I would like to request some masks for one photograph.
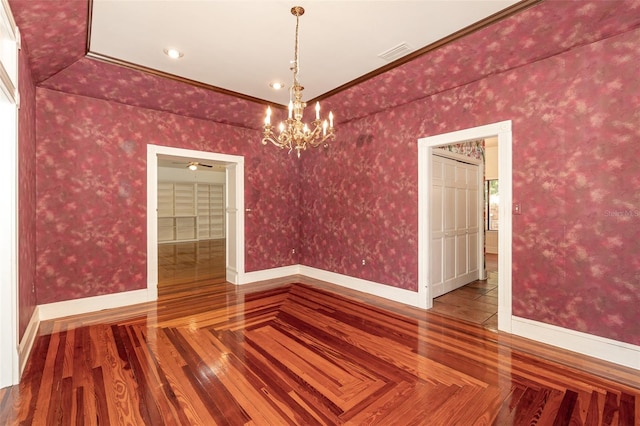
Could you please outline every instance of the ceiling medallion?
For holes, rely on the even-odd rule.
[[[315,120],[308,125],[302,121],[304,110],[306,103],[302,101],[302,92],[304,88],[298,81],[299,61],[299,44],[298,40],[299,24],[299,17],[304,14],[304,8],[296,6],[291,9],[291,13],[296,17],[296,22],[294,60],[291,69],[293,73],[293,84],[290,90],[290,100],[288,108],[288,120],[279,123],[277,135],[274,131],[274,127],[271,123],[271,107],[267,108],[262,142],[265,146],[269,142],[280,148],[288,148],[290,152],[295,149],[299,159],[301,152],[310,147],[317,147],[329,140],[335,138],[335,130],[333,124],[334,118],[332,112],[329,112],[328,120],[320,120],[320,105],[317,101],[315,108]]]

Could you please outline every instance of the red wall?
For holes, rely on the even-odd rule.
[[[19,78],[20,102],[18,132],[19,141],[18,146],[18,237],[19,241],[18,254],[19,267],[18,272],[19,335],[20,340],[22,338],[36,305],[35,280],[36,250],[36,171],[35,156],[36,149],[35,88],[28,64],[27,53],[27,47],[23,44],[19,57]]]
[[[37,222],[35,251],[20,262],[29,265],[35,256],[38,304],[141,288],[146,286],[145,145],[150,143],[246,156],[246,207],[253,210],[246,217],[246,271],[298,263],[289,251],[299,246],[304,264],[415,291],[417,283],[417,138],[504,120],[513,120],[514,200],[523,204],[523,214],[514,218],[513,263],[513,307],[515,315],[640,345],[640,246],[639,95],[637,65],[640,61],[640,37],[637,22],[637,0],[579,3],[550,0],[329,98],[323,105],[349,122],[338,122],[338,137],[328,150],[309,152],[299,163],[281,151],[259,145],[259,131],[242,128],[261,121],[258,105],[239,101],[228,105],[207,98],[196,105],[207,113],[203,120],[145,109],[182,108],[188,93],[173,84],[83,59],[41,84],[55,90],[37,88]],[[42,43],[36,74],[48,77],[47,60],[39,60],[55,43]],[[59,92],[76,90],[97,97],[136,103],[136,107]],[[226,105],[236,127],[215,123]],[[84,50],[69,45],[67,62],[74,60]],[[34,237],[28,226],[20,224],[21,242]],[[21,195],[21,219],[34,203]],[[21,178],[21,188],[34,182],[28,169]],[[30,279],[21,272],[21,287]],[[71,26],[81,33],[82,23]],[[29,309],[34,301],[21,301]],[[47,30],[42,37],[52,42]]]
[[[37,99],[37,299],[39,304],[146,288],[146,144],[153,144],[245,156],[245,205],[253,211],[246,215],[245,237],[246,253],[246,271],[251,271],[296,264],[297,258],[291,255],[291,248],[297,247],[299,233],[297,173],[298,162],[284,152],[260,145],[260,132],[223,124],[38,88]]]
[[[302,228],[302,262],[307,265],[416,291],[417,277],[417,138],[513,119],[513,198],[522,204],[523,215],[513,217],[513,310],[515,315],[634,344],[640,344],[640,154],[640,80],[637,73],[640,62],[640,30],[635,30],[464,85],[339,126],[338,140],[323,154],[305,156],[303,165]],[[443,64],[437,50],[430,57],[432,62]]]

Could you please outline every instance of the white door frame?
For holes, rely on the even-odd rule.
[[[510,120],[418,139],[418,288],[420,306],[428,309],[433,306],[433,300],[430,294],[429,284],[430,280],[429,271],[429,204],[431,171],[430,166],[432,148],[440,146],[493,137],[498,137],[498,161],[500,188],[500,203],[499,207],[500,229],[498,240],[499,255],[498,266],[498,327],[500,331],[511,332],[512,324],[512,246],[512,218],[511,214],[512,198],[512,124]]]
[[[237,285],[243,282],[245,272],[244,251],[245,245],[244,234],[244,157],[239,156],[192,150],[148,144],[147,149],[147,282],[148,300],[157,300],[158,272],[157,197],[158,175],[158,156],[182,157],[188,159],[198,159],[215,162],[224,162],[226,166],[226,176],[225,193],[227,207],[225,224],[226,246],[226,280]]]
[[[0,64],[0,126],[1,132],[0,197],[4,202],[0,214],[0,388],[18,384],[20,377],[19,344],[19,322],[18,237],[18,111],[19,107],[18,72],[20,41],[20,36],[6,0],[2,0],[0,4]]]
[[[18,326],[18,247],[17,230],[18,226],[17,213],[18,198],[17,181],[17,105],[5,96],[4,89],[0,93],[0,129],[2,129],[1,163],[0,168],[0,196],[4,201],[0,214],[0,366],[0,389],[19,383]]]

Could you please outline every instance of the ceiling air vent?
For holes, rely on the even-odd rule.
[[[402,57],[411,52],[411,47],[405,42],[402,43],[383,52],[377,55],[381,58],[389,62],[393,61]]]

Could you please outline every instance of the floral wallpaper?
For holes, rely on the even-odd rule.
[[[637,28],[640,23],[640,0],[582,1],[546,0],[496,24],[488,26],[457,41],[437,49],[437,57],[428,54],[324,100],[323,107],[338,112],[338,121],[347,121],[398,106],[511,69],[599,40]],[[262,123],[264,107],[218,93],[214,93],[181,84],[158,81],[143,73],[84,58],[87,35],[88,0],[9,0],[17,24],[21,27],[23,40],[32,47],[30,61],[35,81],[52,89],[167,111],[253,128],[256,122]]]
[[[561,52],[637,28],[640,23],[640,0],[613,0],[609,1],[591,0],[572,1],[558,0],[546,0],[519,13],[458,40],[337,94],[323,102],[323,108],[337,112],[340,120],[351,120],[428,97],[475,81],[549,57]],[[464,99],[466,109],[471,109],[478,100]],[[499,92],[486,93],[490,96],[499,96]]]
[[[637,67],[640,61],[640,28],[435,95],[428,98],[341,125],[336,142],[327,150],[304,158],[302,173],[305,190],[301,201],[303,264],[411,290],[417,290],[417,138],[509,119],[513,120],[513,198],[522,204],[523,214],[513,217],[513,313],[518,316],[634,344],[640,344],[640,206],[640,90]],[[434,53],[430,60],[443,64],[442,53]]]
[[[297,163],[284,152],[260,145],[260,134],[256,131],[100,100],[37,88],[37,239],[36,243],[37,263],[36,277],[39,304],[137,289],[146,288],[146,144],[153,144],[245,156],[245,205],[252,210],[245,218],[246,270],[251,271],[295,264],[298,260],[290,253],[299,240],[298,198],[296,176]]]
[[[416,138],[407,139],[405,131],[417,135],[416,122],[406,115],[400,115],[394,110],[384,117],[376,115],[339,126],[336,141],[329,146],[303,156],[301,181],[303,189],[301,205],[302,239],[302,263],[313,267],[416,291],[417,275],[417,195]],[[388,124],[404,117],[402,131]]]
[[[482,140],[471,141],[439,147],[437,148],[444,150],[474,158],[480,160],[484,160],[485,151],[484,148],[484,140],[480,139]]]
[[[87,28],[87,20],[89,8],[89,0],[9,0],[9,4],[16,23],[20,30],[23,41],[29,47],[29,59],[33,78],[36,83],[43,81],[67,67],[84,56],[86,52]]]
[[[36,306],[35,277],[36,253],[36,167],[35,159],[36,145],[36,115],[35,88],[27,62],[27,52],[24,45],[19,56],[19,80],[20,102],[18,129],[18,171],[18,270],[19,339],[22,338]]]
[[[543,68],[543,64],[532,65],[530,74],[518,82],[519,95],[529,103],[526,126],[514,141],[514,200],[522,203],[523,215],[514,216],[513,241],[514,271],[514,314],[634,344],[640,344],[640,183],[640,126],[640,82],[637,77],[637,65],[640,61],[640,30],[636,30],[572,51],[553,61],[555,68]],[[506,86],[507,90],[515,89],[515,82]]]
[[[95,98],[115,101],[126,104],[198,118],[244,127],[258,129],[263,122],[266,106],[229,95],[209,90],[135,70],[87,58],[83,58],[67,68],[64,72],[53,76],[40,86],[54,90],[83,95]]]

